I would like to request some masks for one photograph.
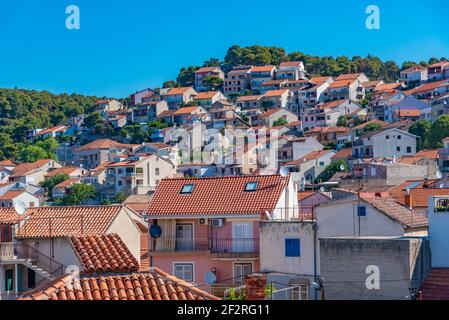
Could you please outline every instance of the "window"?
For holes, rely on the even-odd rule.
[[[308,296],[309,286],[307,285],[303,285],[297,284],[299,285],[294,284],[294,286],[292,290],[292,300],[308,300]]]
[[[234,265],[234,283],[240,285],[244,283],[244,279],[246,275],[248,275],[252,273],[252,264],[250,263],[237,263],[235,264]]]
[[[324,166],[326,164],[322,161],[320,162],[319,163],[320,166]]]
[[[357,213],[359,217],[365,217],[366,215],[366,207],[362,205],[359,205],[357,209]]]
[[[285,239],[285,256],[288,257],[300,257],[300,239]]]
[[[248,192],[252,192],[257,190],[257,187],[258,183],[256,182],[248,182],[245,187],[245,191]]]
[[[143,168],[138,168],[140,167],[136,168],[136,173],[139,174],[143,174],[144,170]]]
[[[195,281],[193,276],[194,270],[193,263],[175,263],[174,266],[174,276],[175,276],[187,282],[191,282]]]
[[[28,276],[27,287],[30,288],[35,288],[36,279],[35,275],[35,271],[31,269],[27,269],[28,271]]]
[[[155,168],[155,174],[157,177],[160,173],[160,169],[159,168]]]
[[[407,153],[411,153],[412,151],[412,150],[411,146],[407,146]]]
[[[397,146],[397,151],[400,152],[401,150],[400,146]]]
[[[194,184],[187,184],[182,187],[181,194],[190,194],[192,193],[195,186]]]
[[[389,135],[386,135],[386,138],[387,140],[391,138],[390,137]]]
[[[397,139],[401,140],[401,135],[399,135],[398,134]]]

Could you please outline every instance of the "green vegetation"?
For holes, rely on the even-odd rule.
[[[430,121],[426,120],[419,120],[416,122],[409,128],[409,132],[419,137],[417,141],[417,150],[421,150],[423,146],[427,145],[427,140],[429,136],[430,131],[432,127],[432,123]]]
[[[426,148],[431,149],[440,148],[444,146],[442,140],[447,137],[449,137],[449,115],[442,115],[433,123],[427,120],[420,120],[418,121],[410,127],[409,132],[416,135],[421,138],[417,140],[418,149]]]
[[[65,206],[72,205],[87,205],[90,200],[94,200],[97,196],[96,188],[92,185],[84,184],[74,184],[67,190],[67,194],[62,198],[55,201],[55,205],[61,205]]]
[[[53,159],[57,160],[55,152],[58,146],[58,143],[55,138],[48,138],[48,139],[29,144],[24,146],[20,151],[20,159],[24,162],[34,162],[38,160],[45,159]]]
[[[51,199],[52,197],[52,189],[57,185],[60,183],[69,179],[69,176],[65,173],[59,173],[55,175],[40,183],[41,186],[46,189],[47,194]]]
[[[315,183],[324,182],[326,182],[330,180],[337,172],[341,172],[340,166],[344,165],[344,170],[342,171],[347,171],[349,170],[348,163],[343,160],[339,160],[332,163],[315,179]]]
[[[378,130],[382,128],[382,127],[383,126],[378,123],[369,123],[371,124],[367,124],[363,129],[363,133],[367,133],[372,132]]]
[[[273,125],[274,127],[279,126],[283,126],[288,124],[288,121],[287,120],[283,118],[280,118],[276,120],[273,123]]]
[[[203,78],[202,82],[205,87],[206,85],[207,90],[210,91],[214,91],[218,90],[222,87],[223,83],[223,79],[220,78],[216,76],[208,75],[207,76]]]

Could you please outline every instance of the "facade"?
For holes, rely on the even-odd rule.
[[[183,105],[192,102],[194,97],[198,94],[197,93],[192,87],[182,87],[178,88],[174,88],[170,89],[167,93],[164,94],[164,100],[167,102],[169,110],[175,110],[179,108]]]
[[[204,92],[199,92],[193,99],[196,104],[201,107],[207,109],[211,108],[214,103],[221,100],[225,100],[226,99],[224,95],[219,91],[206,91]]]
[[[281,119],[285,120],[287,124],[290,123],[294,122],[298,120],[298,116],[292,112],[286,109],[282,108],[273,108],[263,113],[258,116],[257,124],[263,126],[269,127],[273,127],[275,122],[280,120]]]
[[[224,79],[224,74],[222,70],[221,70],[219,66],[215,66],[211,67],[202,67],[198,69],[195,73],[195,90],[199,92],[209,90],[209,89],[205,83],[203,83],[203,79],[208,76],[212,76],[220,78],[220,79]]]
[[[160,114],[164,111],[168,111],[168,106],[167,102],[162,100],[163,101],[156,101],[148,102],[141,104],[135,106],[132,110],[132,118],[134,123],[145,123],[155,121]]]
[[[266,109],[277,108],[288,108],[291,99],[291,95],[289,89],[281,89],[277,90],[270,90],[266,92],[262,95],[261,102],[262,102],[261,107],[266,110]]]
[[[420,85],[428,80],[428,68],[419,66],[415,66],[404,70],[400,72],[400,76],[399,80],[404,82],[407,88],[413,88]]]
[[[302,80],[305,79],[305,73],[306,73],[303,62],[297,61],[290,61],[288,62],[283,62],[281,63],[276,71],[276,79]]]
[[[262,84],[267,81],[274,80],[275,77],[276,67],[271,65],[268,65],[264,66],[256,66],[250,69],[250,84],[251,90],[255,91],[256,92],[260,92],[263,88]]]
[[[224,94],[227,96],[234,94],[238,94],[250,88],[250,71],[252,68],[252,66],[236,66],[230,71],[225,75],[223,90]]]

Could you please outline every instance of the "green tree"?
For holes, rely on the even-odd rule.
[[[97,128],[103,124],[103,120],[101,116],[98,112],[93,112],[85,117],[83,123],[86,128],[91,129]]]
[[[372,123],[368,124],[364,127],[363,132],[366,133],[378,130],[382,128],[382,127],[383,126],[378,123]]]
[[[273,123],[273,125],[274,127],[279,126],[287,125],[288,123],[288,121],[287,120],[283,118],[280,118],[276,120]]]
[[[44,140],[35,142],[35,145],[41,148],[46,151],[47,155],[47,157],[45,158],[51,159],[55,159],[56,161],[56,149],[57,149],[59,145],[56,139],[52,137],[51,137]]]
[[[341,167],[345,167],[343,171],[348,171],[349,167],[347,162],[343,160],[339,160],[332,163],[328,166],[325,169],[315,180],[315,183],[322,182],[326,182],[330,180],[337,172],[342,172]]]
[[[203,63],[203,65],[201,66],[206,67],[220,66],[221,64],[220,60],[217,58],[211,58],[207,60]]]
[[[65,173],[61,172],[49,178],[43,182],[40,183],[41,186],[46,189],[47,195],[51,198],[52,196],[52,189],[57,185],[60,183],[69,179],[69,176]]]
[[[172,88],[177,87],[177,82],[173,80],[169,80],[164,82],[163,83],[163,88]]]
[[[91,185],[80,183],[82,184],[75,184],[70,187],[67,191],[66,195],[62,198],[55,201],[55,204],[60,205],[68,206],[73,205],[85,205],[89,203],[89,201],[93,200],[97,197],[97,193],[95,187]]]
[[[195,74],[195,73],[198,69],[198,67],[194,66],[190,66],[186,68],[185,67],[181,68],[176,80],[179,86],[184,87],[194,86]]]
[[[419,120],[412,125],[409,129],[409,132],[421,138],[417,140],[417,150],[419,150],[426,146],[428,142],[429,138],[429,134],[432,127],[432,123],[428,120]]]
[[[214,91],[218,90],[222,87],[223,83],[223,79],[222,79],[219,77],[211,75],[207,75],[207,76],[203,78],[202,82],[205,87],[206,87],[208,91]]]
[[[442,115],[433,123],[431,129],[430,129],[428,138],[426,142],[426,145],[431,148],[441,148],[443,144],[442,145],[442,140],[447,137],[449,136],[449,115]]]
[[[25,162],[30,163],[43,159],[47,159],[48,155],[46,151],[42,148],[38,146],[33,145],[29,145],[21,150],[20,153],[20,158]]]

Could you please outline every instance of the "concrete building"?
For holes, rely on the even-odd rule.
[[[299,61],[289,61],[287,62],[283,62],[281,63],[276,71],[276,79],[302,80],[305,79],[305,75],[306,71],[303,63]]]
[[[428,68],[420,66],[415,66],[406,69],[400,72],[400,75],[399,80],[404,82],[407,88],[413,88],[420,85],[428,80]]]
[[[163,101],[152,101],[137,105],[132,109],[132,121],[135,123],[147,123],[156,120],[159,115],[163,112],[168,110],[168,106],[167,102],[162,100]]]
[[[276,67],[272,65],[268,65],[264,66],[256,66],[250,69],[250,84],[251,90],[255,91],[256,92],[260,92],[262,89],[262,85],[263,83],[274,79],[275,77]]]
[[[238,94],[250,88],[250,71],[252,68],[252,66],[236,66],[225,75],[223,90],[224,94],[227,96],[234,94]]]
[[[163,99],[167,102],[169,110],[175,110],[179,108],[183,105],[192,102],[194,97],[198,94],[197,93],[192,87],[182,87],[178,88],[173,88],[163,95]]]
[[[211,89],[203,82],[204,78],[211,76],[219,78],[224,80],[224,74],[222,70],[221,70],[219,66],[212,66],[210,67],[202,67],[198,69],[195,73],[195,90],[199,92],[203,91],[207,91]]]

